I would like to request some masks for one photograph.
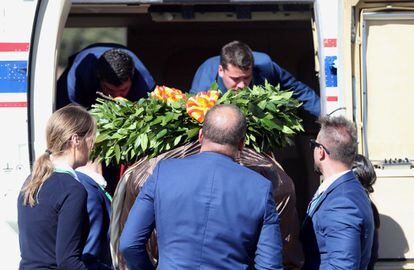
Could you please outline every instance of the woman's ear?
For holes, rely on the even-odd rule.
[[[78,135],[77,134],[73,134],[71,137],[70,141],[71,140],[72,147],[73,146],[77,147],[80,143],[80,139]]]

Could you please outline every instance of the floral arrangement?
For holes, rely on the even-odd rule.
[[[206,92],[201,92],[192,97],[190,97],[186,103],[186,109],[189,116],[192,117],[201,123],[204,121],[204,118],[208,110],[216,104],[220,96],[220,95],[219,91],[213,90],[212,91]]]
[[[247,119],[248,127],[246,134],[246,145],[251,147],[258,152],[276,151],[278,148],[292,143],[291,137],[298,132],[303,131],[301,120],[296,114],[297,109],[301,106],[300,102],[292,97],[292,91],[284,91],[267,83],[263,86],[256,86],[235,91],[228,91],[222,95],[217,89],[192,95],[184,93],[178,89],[158,85],[148,98],[143,98],[136,102],[132,102],[125,99],[117,98],[112,100],[98,99],[98,103],[92,106],[91,112],[97,120],[98,133],[92,155],[108,164],[112,162],[116,164],[123,163],[129,164],[145,157],[153,157],[174,148],[196,140],[199,130],[202,126],[206,112],[216,104],[233,104],[239,107]]]

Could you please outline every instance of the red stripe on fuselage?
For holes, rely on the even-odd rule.
[[[17,51],[15,52],[24,51],[28,51],[29,49],[29,43],[0,43],[0,52],[12,52]]]
[[[27,102],[0,102],[0,107],[4,108],[7,107],[13,108],[14,107],[27,107]]]

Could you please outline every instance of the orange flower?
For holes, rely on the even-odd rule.
[[[202,123],[204,120],[205,115],[209,109],[215,105],[220,95],[221,94],[217,91],[210,91],[206,92],[201,92],[192,97],[189,98],[186,104],[186,108],[187,112],[191,117],[195,118],[198,122]]]
[[[178,89],[164,86],[156,86],[156,87],[152,93],[151,91],[151,97],[165,102],[174,102],[178,101],[182,99],[186,99],[186,95],[182,93],[182,91]]]

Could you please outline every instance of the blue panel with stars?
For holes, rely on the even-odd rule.
[[[27,61],[0,61],[0,93],[23,93],[27,92]]]
[[[325,75],[326,87],[337,87],[337,66],[336,64],[337,60],[337,56],[326,56],[325,59]]]

